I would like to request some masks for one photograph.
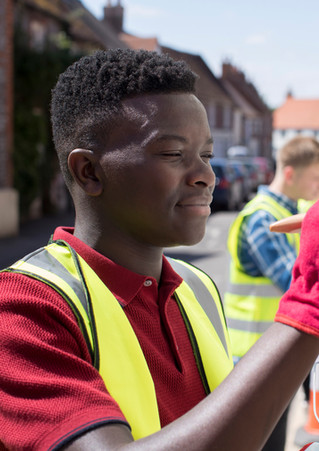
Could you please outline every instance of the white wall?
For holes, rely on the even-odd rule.
[[[303,129],[305,130],[296,129],[278,130],[278,129],[273,131],[272,138],[272,144],[274,152],[274,156],[276,154],[277,150],[287,143],[288,141],[298,135],[309,136],[311,136],[318,140],[319,140],[319,130],[311,130]]]

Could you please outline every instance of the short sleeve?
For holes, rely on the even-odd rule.
[[[72,311],[62,297],[50,287],[41,282],[20,274],[0,273],[0,406],[0,450],[1,444],[10,449],[27,449],[38,450],[54,448],[64,441],[75,437],[84,431],[111,422],[127,423],[118,405],[107,391],[104,383],[97,370],[93,367],[86,343]]]

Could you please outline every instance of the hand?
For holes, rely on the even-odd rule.
[[[301,228],[302,222],[305,216],[305,213],[300,213],[283,219],[275,222],[270,225],[269,227],[270,231],[274,232],[289,233],[297,233],[301,231]]]

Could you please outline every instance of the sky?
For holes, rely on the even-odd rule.
[[[211,0],[121,0],[124,11],[124,31],[142,37],[157,37],[160,44],[178,50],[201,55],[217,78],[221,75],[222,62],[227,60],[245,73],[247,79],[253,83],[264,100],[270,108],[276,108],[284,103],[287,92],[291,91],[294,97],[299,99],[310,98],[319,99],[319,0]],[[81,0],[85,7],[100,20],[103,15],[103,8],[109,0]],[[118,0],[112,0],[110,4],[115,5]]]

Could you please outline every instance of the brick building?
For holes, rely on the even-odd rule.
[[[80,0],[13,0],[15,7],[14,13],[16,22],[22,28],[27,37],[29,46],[33,48],[41,49],[48,40],[53,42],[57,39],[67,38],[74,52],[88,53],[94,50],[112,48],[126,48],[125,43],[120,40],[112,28],[107,26],[100,21],[85,8]]]
[[[244,73],[230,63],[223,63],[221,81],[229,94],[237,106],[234,116],[234,144],[244,146],[248,149],[250,155],[272,158],[272,113],[259,94],[255,87],[246,77]]]
[[[0,213],[0,237],[3,237],[17,234],[18,230],[18,196],[16,191],[12,188],[13,170],[11,157],[13,145],[13,0],[2,0],[0,3],[0,30],[3,30],[0,35]]]
[[[65,63],[71,63],[73,59],[100,49],[126,47],[111,28],[106,26],[87,10],[79,0],[12,0],[15,34],[15,113],[16,123],[14,141],[15,173],[15,183],[20,193],[20,208],[21,220],[37,217],[50,212],[64,210],[70,206],[69,196],[62,178],[52,143],[49,116],[50,92],[54,85],[58,76],[57,70],[62,71]],[[23,125],[28,121],[28,126]]]

